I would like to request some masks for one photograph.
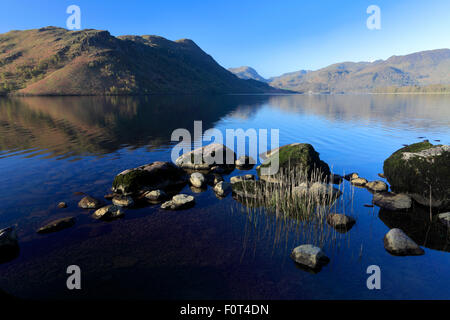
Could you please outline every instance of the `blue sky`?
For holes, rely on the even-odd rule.
[[[277,0],[239,1],[231,0],[201,1],[197,0],[157,1],[99,1],[65,0],[40,1],[2,0],[0,15],[0,33],[15,29],[28,29],[51,25],[65,27],[67,18],[66,7],[72,4],[80,6],[82,28],[108,29],[113,35],[136,34],[156,34],[172,40],[183,38],[193,39],[201,48],[211,55],[225,68],[246,65],[254,67],[262,76],[268,77],[302,69],[317,69],[333,63],[345,61],[370,61],[425,50],[450,47],[450,0],[431,0],[425,1],[413,0],[329,1]],[[381,30],[369,30],[366,26],[367,15],[366,8],[373,3],[381,8]]]

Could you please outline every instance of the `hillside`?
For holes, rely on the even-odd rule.
[[[191,40],[185,39],[173,41],[157,36],[112,36],[106,31],[88,29],[79,31],[71,31],[55,27],[45,27],[45,28],[21,31],[12,31],[0,35],[0,94],[49,95],[100,95],[123,94],[160,94],[179,93],[183,94],[206,93],[256,93],[283,92],[264,83],[240,79],[222,67]]]
[[[242,79],[251,79],[263,82],[267,82],[267,80],[258,74],[256,70],[250,67],[246,66],[240,66],[242,67],[234,68],[229,68],[228,70],[233,73],[237,76]]]
[[[337,63],[315,71],[302,70],[267,79],[270,86],[302,92],[381,92],[386,88],[387,92],[394,92],[393,88],[400,88],[407,87],[403,91],[428,92],[437,86],[450,85],[450,49],[440,49],[436,50],[424,51],[402,56],[393,56],[386,60],[379,60],[372,62],[347,62]],[[428,89],[417,89],[424,87]],[[439,92],[444,91],[439,88]]]

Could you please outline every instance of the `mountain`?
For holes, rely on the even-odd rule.
[[[240,66],[242,67],[234,68],[229,68],[228,70],[233,73],[237,76],[242,79],[251,79],[263,82],[267,82],[267,80],[258,74],[256,70],[250,67],[246,66]]]
[[[191,40],[185,39],[171,41],[161,37],[149,35],[139,36],[124,36],[114,37],[107,31],[89,29],[78,31],[71,31],[55,27],[47,27],[38,29],[19,31],[12,31],[0,35],[0,94],[46,95],[94,95],[129,94],[162,94],[179,93],[184,94],[207,93],[258,93],[283,92],[264,83],[253,80],[242,80],[222,67]]]
[[[424,51],[402,56],[393,56],[386,60],[379,60],[372,62],[345,62],[334,64],[318,70],[308,72],[303,70],[296,72],[269,79],[269,84],[275,87],[292,90],[299,92],[360,92],[383,91],[383,88],[391,87],[421,87],[433,85],[450,85],[450,49],[439,49],[437,50]]]

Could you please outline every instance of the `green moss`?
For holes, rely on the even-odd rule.
[[[383,167],[384,173],[394,192],[403,192],[411,194],[417,194],[427,199],[430,197],[430,190],[433,199],[449,199],[450,191],[450,152],[445,152],[441,155],[430,158],[416,157],[412,157],[407,160],[402,160],[403,152],[419,152],[433,147],[437,147],[426,141],[422,142],[416,143],[398,150],[392,154],[389,158],[385,160]]]
[[[144,170],[133,170],[125,174],[121,174],[116,176],[113,183],[113,190],[119,190],[125,193],[133,192],[137,190],[141,187],[142,183],[146,177],[146,174]]]
[[[260,167],[269,167],[271,163],[275,157],[279,157],[279,169],[300,169],[304,171],[309,175],[313,172],[312,171],[317,169],[321,171],[324,175],[328,176],[330,172],[328,165],[324,162],[320,160],[319,154],[314,149],[312,145],[305,143],[299,144],[292,144],[280,147],[280,149],[269,156]],[[260,174],[260,168],[257,168],[258,174]]]

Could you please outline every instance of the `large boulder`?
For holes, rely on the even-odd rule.
[[[293,175],[307,179],[312,177],[316,180],[326,180],[330,175],[330,170],[328,165],[324,161],[320,160],[319,154],[314,149],[312,145],[305,143],[293,143],[267,152],[264,156],[265,160],[257,169],[260,179],[270,182],[279,182],[283,180],[283,175],[291,176]],[[274,163],[278,159],[279,163],[278,168]],[[266,174],[262,172],[263,167],[267,170]]]
[[[393,153],[384,163],[384,173],[393,191],[399,193],[408,193],[414,200],[423,205],[439,208],[450,208],[450,145],[434,145],[426,141],[407,146]]]
[[[177,158],[175,162],[177,166],[184,169],[197,170],[201,170],[210,171],[213,167],[226,168],[234,168],[235,165],[236,155],[233,151],[222,144],[213,143],[206,146],[198,148],[190,152],[184,154]]]
[[[182,184],[186,182],[186,176],[184,171],[170,162],[157,161],[152,163],[135,168],[126,170],[120,173],[115,177],[112,188],[113,192],[129,195],[137,192],[142,189],[146,188],[150,190],[163,189],[173,186]]]
[[[410,238],[400,229],[394,228],[387,233],[384,238],[384,245],[386,250],[390,253],[394,255],[406,256],[407,255],[423,255],[425,251],[421,248]]]

